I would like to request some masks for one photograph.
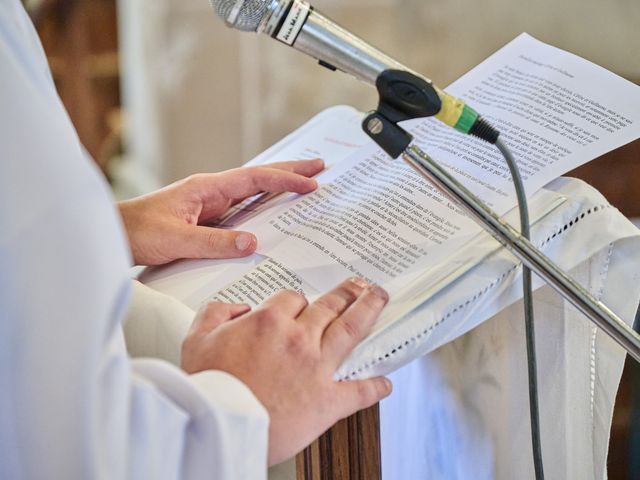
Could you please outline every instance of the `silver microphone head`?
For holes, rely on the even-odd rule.
[[[217,15],[226,22],[228,26],[245,31],[258,31],[258,27],[265,17],[269,15],[272,10],[272,5],[278,2],[273,0],[209,0]]]

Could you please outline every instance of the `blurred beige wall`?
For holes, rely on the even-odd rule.
[[[138,166],[136,171],[160,184],[200,171],[215,171],[239,165],[326,107],[345,102],[365,111],[375,106],[376,100],[373,89],[338,72],[334,73],[317,66],[313,60],[264,36],[228,29],[212,12],[207,0],[119,0],[123,62],[124,101],[128,116],[128,141],[130,157]],[[636,0],[528,0],[486,0],[482,2],[455,0],[314,0],[313,5],[338,22],[444,87],[524,30],[543,41],[573,52],[632,80],[640,80],[640,1]]]

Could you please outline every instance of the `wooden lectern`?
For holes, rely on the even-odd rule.
[[[379,410],[377,404],[372,407],[357,413],[339,422],[297,456],[296,460],[297,480],[381,480],[381,474],[379,420]]]

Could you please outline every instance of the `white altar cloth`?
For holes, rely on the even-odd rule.
[[[526,356],[519,267],[505,250],[470,272],[455,285],[435,297],[417,312],[395,325],[394,331],[360,346],[358,352],[341,368],[341,372],[357,372],[357,376],[369,376],[393,371],[394,393],[381,404],[382,480],[417,479],[533,479],[528,402]],[[546,479],[606,479],[606,460],[613,407],[625,357],[623,350],[547,286],[535,292],[535,304],[542,445]],[[533,231],[534,243],[630,324],[633,320],[640,295],[640,232],[596,191],[579,181],[560,179],[548,187],[566,194],[569,200]],[[400,369],[396,369],[409,359],[416,359]]]

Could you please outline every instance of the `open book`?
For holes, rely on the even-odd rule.
[[[252,231],[260,241],[256,255],[236,260],[187,260],[147,270],[140,279],[151,287],[173,296],[195,309],[210,299],[256,305],[282,287],[297,290],[312,298],[349,276],[360,276],[385,287],[392,297],[370,337],[372,338],[427,301],[500,248],[452,202],[400,160],[391,160],[360,131],[361,113],[345,106],[327,109],[248,164],[321,157],[328,167],[318,178],[319,190],[307,195],[257,196],[232,208],[216,226]],[[563,205],[564,197],[542,187],[564,173],[640,136],[640,88],[593,64],[522,34],[446,89],[470,104],[500,130],[518,160],[530,202],[531,219],[534,224]],[[496,211],[504,215],[512,225],[518,225],[515,196],[506,164],[495,147],[454,131],[432,119],[415,119],[404,123],[419,146],[437,160]]]

